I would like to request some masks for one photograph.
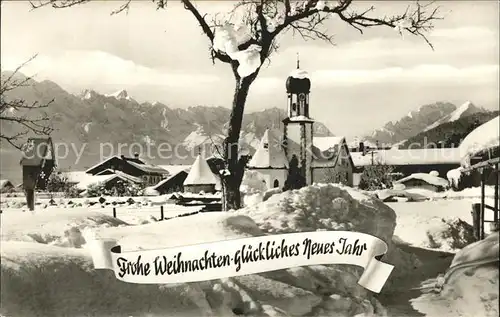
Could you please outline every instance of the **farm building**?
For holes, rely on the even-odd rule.
[[[157,184],[151,187],[151,188],[157,192],[161,195],[177,192],[183,192],[184,190],[183,184],[188,175],[189,168],[186,170],[181,170],[167,178],[161,181]]]
[[[465,174],[475,174],[480,177],[481,195],[481,201],[472,205],[472,210],[474,227],[474,231],[477,239],[481,240],[485,238],[485,223],[490,221],[490,227],[491,231],[498,231],[500,226],[499,216],[500,208],[500,177],[499,173],[500,155],[500,117],[497,117],[485,123],[474,130],[461,142],[460,149],[462,154],[461,161],[461,172]],[[494,179],[494,201],[492,206],[486,204],[485,186],[488,179]],[[492,220],[487,221],[485,215],[486,210],[492,213]]]
[[[395,184],[403,184],[405,189],[411,189],[415,188],[419,189],[423,189],[435,192],[439,192],[443,191],[449,187],[449,182],[445,179],[441,178],[432,173],[427,174],[425,173],[416,173],[409,176],[403,178],[395,182]]]
[[[312,139],[314,144],[313,152],[315,153],[312,165],[313,173],[313,182],[319,183],[324,182],[328,182],[341,183],[348,186],[353,186],[354,184],[353,176],[354,170],[354,165],[348,146],[344,137],[316,137]]]
[[[113,156],[103,161],[88,169],[86,173],[93,175],[100,175],[113,173],[117,171],[134,177],[138,177],[142,179],[142,183],[148,186],[156,185],[160,181],[169,176],[168,171],[156,165],[147,164],[139,158],[138,153],[132,158],[121,156],[122,157]]]
[[[205,159],[203,159],[199,154],[191,167],[189,172],[183,183],[183,189],[188,192],[195,193],[203,192],[208,193],[214,193],[218,189],[220,189],[221,184],[219,176],[215,174]]]
[[[403,177],[418,173],[429,173],[433,171],[437,171],[440,177],[446,178],[447,172],[460,166],[460,150],[457,148],[429,148],[425,149],[414,149],[402,150],[398,149],[382,150],[376,150],[365,152],[360,152],[350,153],[356,169],[356,173],[362,173],[365,166],[374,165],[388,165],[393,167],[395,173],[400,173]]]

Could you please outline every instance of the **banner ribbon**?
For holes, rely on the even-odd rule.
[[[348,231],[316,231],[254,237],[152,250],[129,251],[123,252],[116,240],[104,239],[88,241],[95,269],[110,269],[114,271],[116,278],[124,282],[142,284],[160,284],[194,282],[225,278],[311,265],[346,264],[363,267],[364,271],[357,284],[378,294],[386,282],[394,267],[377,260],[388,251],[387,244],[379,238],[363,233]]]

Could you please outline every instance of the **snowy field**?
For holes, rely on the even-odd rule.
[[[2,283],[1,314],[8,316],[230,316],[241,314],[259,316],[387,316],[391,309],[383,300],[356,284],[361,272],[357,267],[340,266],[313,266],[219,280],[178,285],[132,285],[117,281],[111,272],[93,270],[92,262],[86,247],[87,240],[97,237],[117,239],[126,250],[161,248],[277,233],[323,230],[352,230],[375,235],[388,243],[389,251],[384,260],[396,266],[386,286],[385,292],[396,289],[404,279],[432,265],[433,258],[421,258],[400,249],[397,245],[407,245],[431,250],[457,252],[453,244],[458,237],[439,237],[440,233],[449,229],[442,220],[471,222],[471,204],[479,200],[471,193],[462,199],[439,199],[421,202],[384,203],[349,187],[319,185],[275,195],[264,201],[255,199],[243,209],[230,213],[214,212],[178,217],[198,211],[200,207],[183,207],[168,202],[165,197],[134,198],[135,204],[112,205],[74,206],[89,203],[84,199],[73,199],[70,206],[67,199],[55,199],[59,206],[45,206],[49,203],[41,199],[34,213],[13,207],[21,198],[2,198],[1,231]],[[428,316],[449,316],[436,314],[439,308],[425,313],[425,302],[434,299],[422,298],[413,305]],[[482,272],[482,277],[495,278],[495,272]],[[159,221],[161,205],[168,220]],[[107,203],[127,199],[107,197]],[[496,295],[488,288],[487,297]],[[117,211],[117,218],[113,218],[113,206]],[[429,244],[429,232],[435,244]],[[488,308],[476,306],[477,312]]]
[[[464,199],[440,200],[406,203],[408,202],[385,203],[389,206],[396,212],[397,217],[394,240],[401,243],[406,243],[410,245],[418,247],[429,248],[452,252],[456,251],[448,245],[444,244],[440,247],[433,247],[429,245],[429,240],[427,234],[440,229],[443,227],[443,219],[447,221],[455,221],[459,219],[472,226],[472,217],[471,212],[472,208],[472,204],[480,202],[478,198],[468,198]],[[493,220],[493,213],[489,210],[485,210],[485,220]],[[493,205],[493,199],[486,199],[486,204]],[[485,225],[485,231],[489,233],[489,226]]]

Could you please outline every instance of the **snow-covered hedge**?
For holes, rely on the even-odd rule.
[[[427,247],[444,251],[455,251],[463,248],[476,240],[473,233],[473,227],[466,222],[460,219],[442,219],[442,222],[428,229],[426,232],[428,238]]]

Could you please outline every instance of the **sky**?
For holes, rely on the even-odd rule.
[[[491,109],[499,108],[499,22],[497,1],[442,1],[437,3],[444,19],[435,22],[435,29],[427,35],[434,46],[434,51],[420,38],[410,35],[400,36],[395,29],[379,27],[365,30],[364,35],[337,19],[330,20],[322,28],[334,36],[335,46],[321,41],[305,40],[288,32],[280,38],[280,49],[262,69],[251,89],[246,108],[247,113],[273,107],[286,109],[285,80],[295,66],[296,54],[300,53],[301,67],[309,72],[312,83],[310,113],[313,118],[326,124],[334,134],[350,137],[364,134],[392,120],[396,120],[422,105],[439,101],[450,101],[458,106],[469,100],[478,106]],[[84,89],[93,89],[101,93],[111,93],[124,88],[137,101],[159,101],[173,107],[183,108],[199,105],[230,107],[234,86],[231,70],[227,64],[217,63],[213,65],[209,53],[209,42],[191,14],[178,3],[171,1],[166,10],[157,10],[151,1],[133,2],[128,14],[109,15],[124,2],[117,1],[99,1],[64,9],[43,8],[31,11],[28,1],[1,1],[1,70],[13,69],[36,53],[38,57],[24,68],[23,72],[39,80],[50,79],[75,95]],[[410,1],[359,1],[358,7],[367,8],[373,4],[376,8],[375,14],[388,15],[403,12]],[[232,8],[234,1],[195,1],[202,14],[226,13]]]

